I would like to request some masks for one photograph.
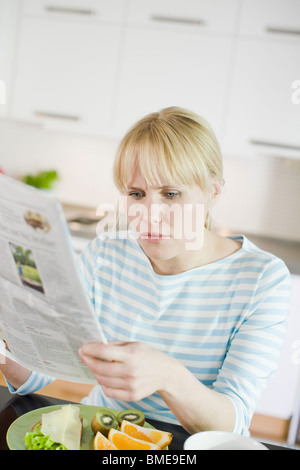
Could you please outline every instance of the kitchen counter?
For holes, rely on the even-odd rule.
[[[97,225],[101,218],[96,215],[96,208],[92,207],[81,206],[63,203],[62,205],[66,219],[68,223],[69,229],[72,236],[85,238],[92,239],[97,236],[96,231]]]
[[[244,235],[256,245],[260,248],[264,250],[272,253],[283,260],[287,266],[291,274],[300,275],[300,242],[296,242],[292,241],[277,239],[274,238],[245,233]]]

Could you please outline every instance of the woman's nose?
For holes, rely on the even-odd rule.
[[[162,216],[162,207],[159,198],[154,196],[148,196],[146,199],[145,203],[144,220],[146,220],[151,223],[157,223],[161,222]]]

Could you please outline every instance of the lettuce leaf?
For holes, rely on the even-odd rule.
[[[24,438],[25,445],[28,451],[29,450],[67,450],[67,448],[61,444],[53,442],[50,438],[49,436],[46,436],[39,431],[39,427],[37,426],[35,431],[33,432],[27,432]]]

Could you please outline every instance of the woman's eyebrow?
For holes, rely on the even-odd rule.
[[[174,189],[180,189],[176,187],[175,186],[170,184],[171,185],[157,186],[156,186],[151,187],[155,190],[159,190]],[[136,190],[146,192],[146,189],[144,189],[137,187],[133,186],[129,186],[128,185],[127,190]]]
[[[128,190],[136,190],[145,191],[142,189],[137,187],[131,186],[127,187]]]

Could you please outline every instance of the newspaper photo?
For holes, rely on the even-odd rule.
[[[93,373],[80,361],[78,350],[85,342],[106,342],[105,338],[84,287],[77,256],[71,244],[71,239],[61,204],[47,192],[33,188],[9,177],[0,174],[0,353],[12,359],[31,370],[72,382],[96,383]]]

